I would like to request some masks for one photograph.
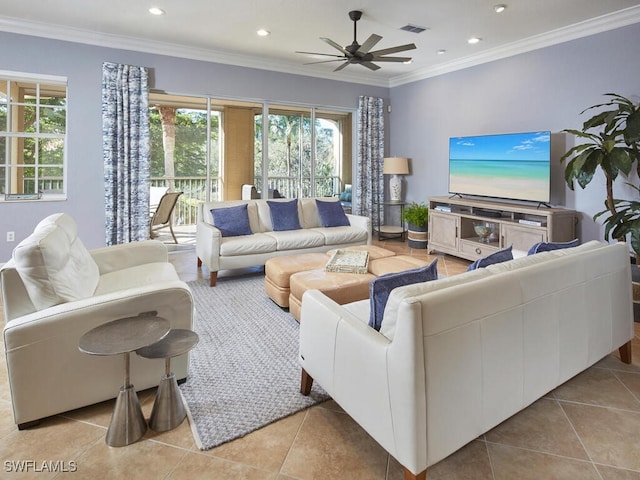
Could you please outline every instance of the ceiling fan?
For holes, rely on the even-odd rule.
[[[372,62],[407,62],[411,60],[411,57],[388,57],[383,55],[396,53],[417,48],[414,43],[379,50],[373,51],[369,51],[383,38],[373,33],[361,46],[357,41],[357,21],[361,19],[362,15],[361,11],[354,10],[349,12],[349,17],[354,23],[354,37],[353,41],[350,45],[343,47],[329,38],[320,37],[323,41],[340,51],[342,55],[308,52],[295,52],[297,53],[335,57],[334,59],[307,63],[305,65],[332,62],[344,62],[333,70],[338,71],[350,64],[357,64],[362,65],[369,69],[375,71],[381,67]]]

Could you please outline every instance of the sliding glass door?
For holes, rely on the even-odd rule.
[[[351,172],[350,137],[344,135],[345,130],[350,131],[351,113],[323,111],[313,108],[303,108],[270,106],[266,115],[262,112],[256,112],[256,128],[254,174],[258,190],[267,189],[270,196],[282,196],[288,198],[323,196],[332,196],[338,194],[346,183],[351,183]],[[265,142],[263,125],[265,116],[267,120],[266,137]]]

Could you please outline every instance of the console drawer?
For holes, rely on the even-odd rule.
[[[464,254],[465,258],[469,258],[478,259],[499,251],[499,248],[496,243],[495,245],[489,244],[484,244],[474,241],[470,241],[462,239],[460,243],[460,252]]]

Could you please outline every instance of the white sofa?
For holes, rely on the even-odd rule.
[[[427,467],[438,462],[618,348],[625,363],[631,363],[631,340],[634,336],[629,248],[623,243],[609,245],[594,241],[574,248],[541,253],[435,281],[400,287],[391,291],[379,332],[368,326],[369,309],[367,301],[340,306],[317,291],[307,291],[303,297],[300,333],[300,363],[303,369],[301,391],[307,394],[314,379],[330,394],[333,399],[405,468],[405,478],[425,478]]]
[[[5,324],[3,333],[8,377],[15,423],[21,428],[25,428],[46,417],[116,397],[123,382],[124,363],[123,356],[92,356],[78,351],[78,341],[83,334],[97,326],[116,319],[151,312],[170,321],[172,328],[192,328],[194,311],[191,293],[186,283],[180,281],[174,268],[168,261],[167,249],[160,241],[150,240],[87,251],[77,235],[76,223],[67,214],[55,214],[41,221],[32,234],[17,246],[10,261],[3,266],[0,272]],[[131,381],[137,390],[157,386],[164,373],[165,361],[144,359],[133,354],[131,358]],[[172,369],[178,379],[186,378],[188,371],[188,357],[184,355],[172,360]]]
[[[292,199],[277,199],[233,200],[217,202],[203,202],[198,205],[196,235],[196,251],[199,267],[204,263],[210,272],[210,285],[215,286],[218,270],[243,268],[264,265],[269,258],[280,255],[290,255],[302,253],[323,252],[337,248],[367,244],[371,244],[371,220],[367,217],[347,214],[351,226],[322,227],[315,198],[298,199],[298,216],[301,230],[273,231],[268,201],[275,202],[286,202]],[[252,235],[222,237],[220,230],[213,225],[212,209],[232,207],[246,203]],[[338,201],[338,198],[318,198],[322,201]]]

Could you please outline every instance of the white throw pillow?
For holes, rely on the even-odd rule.
[[[64,214],[55,214],[46,218],[37,225],[33,233],[19,244],[13,252],[13,259],[17,270],[35,307],[40,310],[62,303],[92,296],[99,282],[99,268],[77,235],[77,227],[71,216]]]

